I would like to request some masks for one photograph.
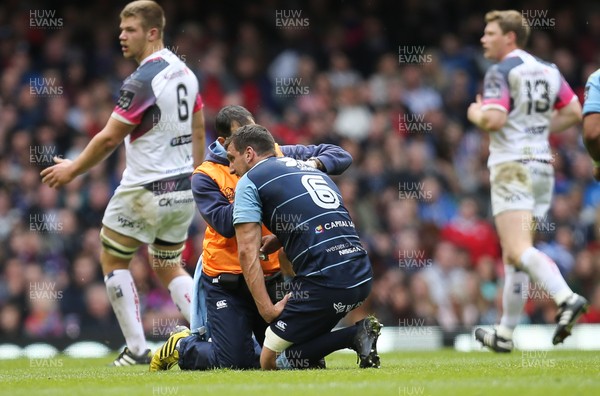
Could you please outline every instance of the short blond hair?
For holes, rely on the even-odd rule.
[[[157,28],[159,32],[159,37],[162,38],[166,21],[165,20],[164,12],[161,6],[152,0],[138,0],[127,4],[120,14],[120,19],[131,17],[140,17],[142,28],[146,31],[152,28]]]
[[[497,22],[503,33],[514,32],[516,36],[516,43],[519,48],[523,48],[526,46],[530,33],[530,28],[527,21],[521,13],[515,10],[494,10],[486,13],[485,18],[486,23]]]

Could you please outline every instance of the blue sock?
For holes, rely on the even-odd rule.
[[[339,330],[330,332],[317,337],[315,339],[291,346],[284,351],[285,358],[288,364],[288,368],[307,368],[314,365],[321,359],[333,352],[341,349],[353,347],[354,338],[358,330],[358,326],[351,326]]]

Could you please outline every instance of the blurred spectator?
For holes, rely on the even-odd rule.
[[[465,291],[464,286],[467,282],[467,273],[464,269],[457,267],[457,255],[456,248],[451,242],[441,241],[437,246],[433,258],[433,262],[431,266],[423,270],[423,277],[428,286],[429,291],[431,298],[436,305],[438,310],[436,316],[438,324],[446,331],[451,331],[455,330],[460,326],[462,317],[462,308],[460,302],[465,298]]]
[[[457,246],[468,250],[472,263],[477,264],[482,256],[487,256],[493,259],[499,259],[501,255],[498,238],[492,225],[481,218],[479,214],[478,203],[476,199],[472,197],[465,197],[460,202],[458,212],[445,227],[442,228],[441,237],[453,243]]]

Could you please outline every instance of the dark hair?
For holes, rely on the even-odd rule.
[[[267,154],[271,154],[275,155],[275,142],[273,137],[269,131],[263,126],[256,124],[242,126],[227,138],[225,145],[226,149],[232,142],[236,150],[241,153],[247,147],[252,147],[256,153],[260,156]]]
[[[231,126],[234,120],[236,122],[241,126],[245,126],[253,122],[253,116],[246,108],[236,105],[228,105],[221,109],[216,116],[215,125],[218,136],[221,137],[228,138],[231,134]]]

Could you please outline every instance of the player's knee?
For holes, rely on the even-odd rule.
[[[277,353],[274,351],[266,347],[263,347],[260,358],[260,363],[262,371],[263,370],[275,370],[276,368],[276,361]]]
[[[276,369],[276,360],[278,355],[293,344],[293,343],[282,338],[275,334],[271,328],[272,327],[268,327],[265,333],[265,338],[260,358],[260,365],[263,370],[272,370]]]

